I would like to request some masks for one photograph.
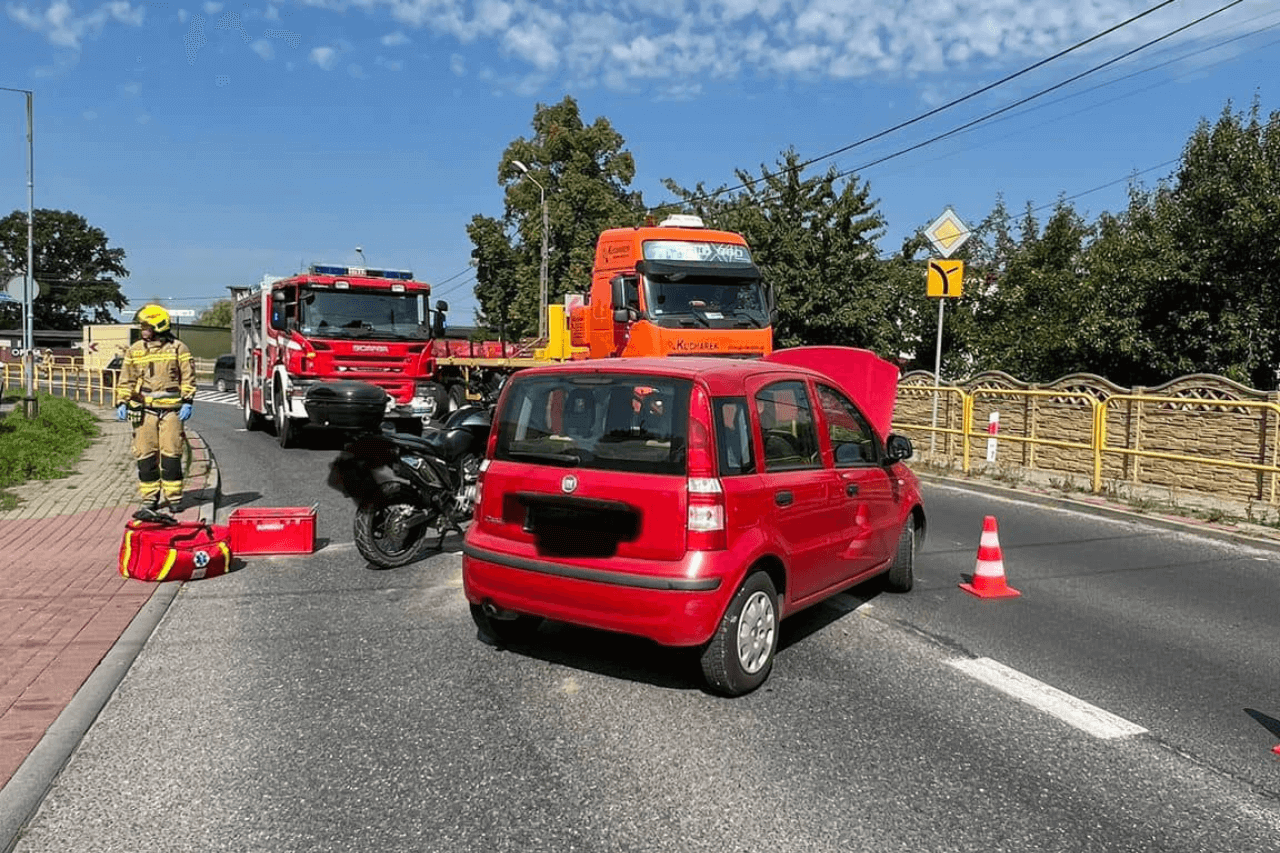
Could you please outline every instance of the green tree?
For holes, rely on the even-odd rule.
[[[128,277],[123,249],[109,247],[105,232],[88,224],[84,217],[69,211],[38,209],[34,211],[33,244],[35,279],[45,290],[33,302],[33,326],[44,329],[74,330],[89,322],[114,323],[112,309],[121,310],[127,303],[116,278]],[[25,211],[16,211],[0,220],[0,267],[5,279],[25,273],[27,262],[27,215]],[[20,323],[21,305],[0,305],[0,317],[5,325],[16,326]]]
[[[1004,369],[1026,380],[1045,381],[1090,367],[1082,350],[1081,336],[1096,332],[1089,284],[1085,276],[1084,252],[1092,231],[1068,203],[1059,201],[1042,232],[1029,204],[1020,225],[1020,239],[1015,240],[1001,204],[983,224],[992,243],[978,246],[981,290],[976,294],[971,342],[975,370]]]
[[[1110,309],[1093,357],[1113,380],[1126,384],[1156,384],[1186,373],[1219,373],[1255,387],[1274,388],[1280,355],[1280,249],[1275,236],[1280,230],[1280,112],[1262,121],[1256,101],[1249,113],[1234,113],[1229,102],[1216,122],[1202,121],[1186,144],[1178,171],[1154,189],[1131,188],[1129,209],[1122,215],[1102,217],[1086,260],[1098,303]]]
[[[468,227],[477,263],[477,294],[482,320],[492,328],[502,326],[510,338],[534,333],[538,327],[543,196],[548,209],[548,299],[555,303],[564,293],[588,291],[596,239],[603,229],[637,223],[644,210],[638,194],[627,189],[635,174],[635,163],[621,136],[604,117],[584,125],[575,99],[567,96],[556,105],[537,104],[532,122],[533,136],[515,140],[507,146],[498,165],[497,182],[505,188],[504,213],[501,219],[475,215]],[[518,160],[529,169],[528,176],[515,164]]]
[[[709,193],[701,185],[690,191],[667,179],[664,185],[710,225],[742,233],[767,281],[775,290],[779,319],[774,331],[774,346],[834,344],[867,348],[890,357],[898,357],[907,342],[900,315],[886,309],[905,294],[892,291],[898,280],[885,276],[876,245],[886,226],[867,185],[854,176],[844,181],[833,167],[821,176],[802,178],[799,155],[792,149],[783,152],[775,170],[762,165],[759,178],[741,169],[735,174],[744,189],[728,196],[724,187]]]
[[[201,325],[225,328],[231,328],[234,310],[233,303],[229,298],[216,301],[198,316],[196,324]]]

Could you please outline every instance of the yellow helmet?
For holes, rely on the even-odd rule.
[[[164,334],[169,332],[171,328],[170,314],[162,307],[155,304],[148,304],[139,310],[135,316],[138,323],[152,327],[157,334]]]

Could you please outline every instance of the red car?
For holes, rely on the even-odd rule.
[[[728,695],[744,694],[763,684],[772,667],[779,619],[875,576],[885,574],[888,589],[905,592],[912,587],[914,559],[926,525],[918,481],[903,462],[913,454],[909,439],[889,432],[898,369],[867,351],[832,346],[781,350],[760,360],[681,357],[591,360],[523,370],[511,377],[497,405],[473,523],[464,537],[464,591],[479,629],[500,642],[528,636],[542,618],[637,635],[671,646],[701,647],[702,670],[712,690]]]

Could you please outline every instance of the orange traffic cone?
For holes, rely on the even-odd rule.
[[[996,521],[994,516],[985,516],[983,526],[983,530],[978,551],[975,571],[971,583],[960,583],[959,586],[967,592],[982,598],[999,598],[1016,597],[1022,595],[1019,591],[1007,586],[1005,576],[1002,553],[998,540]]]

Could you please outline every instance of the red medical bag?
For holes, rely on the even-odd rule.
[[[227,526],[185,521],[165,522],[133,519],[127,523],[120,550],[120,572],[124,577],[147,581],[190,580],[217,576],[228,572],[231,563],[230,530]]]

